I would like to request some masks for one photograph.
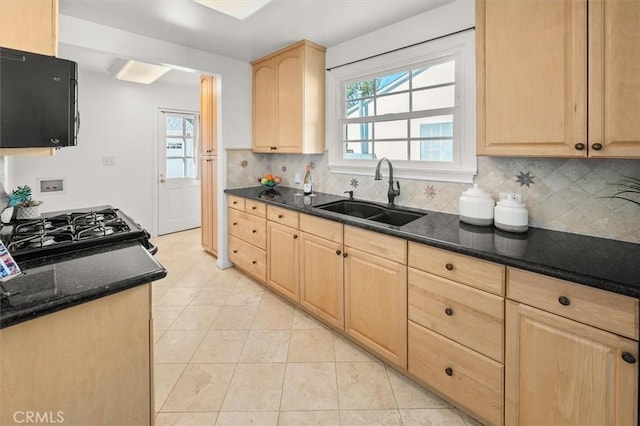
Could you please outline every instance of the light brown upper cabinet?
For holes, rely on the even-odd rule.
[[[325,48],[306,40],[302,41],[252,62],[253,106],[253,151],[263,153],[323,153],[325,144]]]
[[[534,0],[525,1],[476,0],[477,114],[477,154],[490,156],[587,157],[640,158],[640,75],[637,71],[640,66],[640,2],[611,0],[557,1]]]

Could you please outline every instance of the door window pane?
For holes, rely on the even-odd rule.
[[[167,178],[181,178],[185,177],[185,173],[184,160],[182,159],[171,158],[167,158],[166,165],[166,170]]]
[[[165,112],[166,174],[166,178],[183,178],[187,177],[192,178],[197,176],[197,154],[198,150],[197,143],[198,139],[197,130],[197,114],[175,113]]]

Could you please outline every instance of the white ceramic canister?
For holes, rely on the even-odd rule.
[[[494,224],[496,228],[506,231],[519,233],[528,231],[528,212],[524,204],[514,199],[504,199],[499,201],[495,207],[494,218]]]
[[[459,199],[459,213],[461,221],[472,225],[489,226],[493,224],[495,202],[489,193],[478,187],[475,183],[474,187],[467,190],[462,193]]]

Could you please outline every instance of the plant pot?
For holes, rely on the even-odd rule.
[[[18,220],[31,219],[39,218],[40,217],[40,213],[39,206],[31,206],[29,207],[17,207],[16,219]]]

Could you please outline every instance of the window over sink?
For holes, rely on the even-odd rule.
[[[474,33],[470,31],[388,53],[333,69],[328,72],[328,125],[329,167],[333,172],[355,174],[372,174],[379,159],[386,157],[393,161],[396,176],[405,178],[462,182],[472,182],[477,169],[475,153],[475,92]]]

